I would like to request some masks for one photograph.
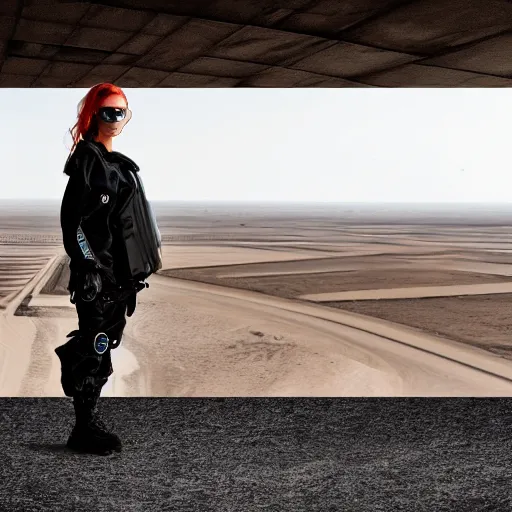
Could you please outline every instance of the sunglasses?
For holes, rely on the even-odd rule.
[[[107,123],[113,123],[121,121],[126,118],[127,113],[127,109],[123,108],[109,107],[103,107],[98,110],[98,115],[101,120]]]

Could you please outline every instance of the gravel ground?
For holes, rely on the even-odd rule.
[[[108,424],[114,423],[125,444],[124,452],[108,457],[75,454],[65,451],[64,444],[73,419],[71,399],[46,398],[30,399],[0,399],[0,433],[2,461],[0,465],[0,511],[172,511],[342,511],[347,512],[422,511],[509,511],[512,507],[510,436],[512,399],[188,399],[102,398],[100,407]]]

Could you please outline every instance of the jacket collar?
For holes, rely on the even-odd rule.
[[[140,170],[139,166],[131,159],[122,153],[115,151],[110,151],[105,147],[103,143],[96,141],[92,138],[86,137],[88,138],[80,140],[78,144],[89,145],[95,148],[99,151],[106,160],[114,160],[117,158],[127,161],[133,168],[136,173]]]

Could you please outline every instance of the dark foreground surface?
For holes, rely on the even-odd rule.
[[[73,419],[71,399],[0,399],[0,511],[226,511],[342,511],[346,512],[407,511],[512,511],[512,399],[205,399],[103,398],[100,407],[107,424],[114,424],[125,444],[123,453],[105,457],[69,453],[64,447]]]

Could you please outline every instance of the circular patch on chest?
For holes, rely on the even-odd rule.
[[[109,199],[109,196],[106,194],[102,194],[101,196],[101,200],[103,204],[104,204],[108,203]]]

